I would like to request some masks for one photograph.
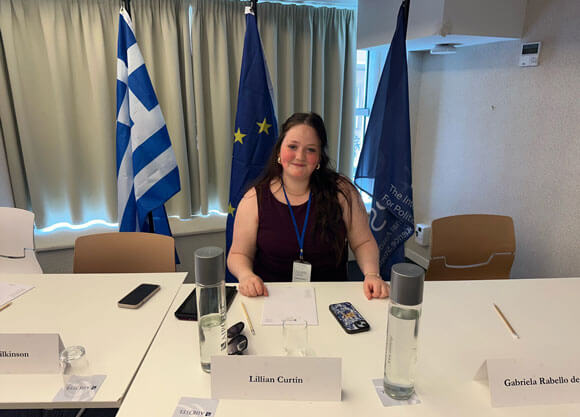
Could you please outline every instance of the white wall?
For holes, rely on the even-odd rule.
[[[438,56],[423,54],[413,139],[413,167],[415,222],[430,223],[434,218],[463,213],[494,213],[512,216],[515,222],[517,251],[511,277],[551,277],[580,276],[580,130],[580,0],[528,0],[523,41],[542,41],[540,65],[534,68],[522,68],[517,65],[521,42],[517,41],[459,48],[456,55]],[[410,99],[413,107],[413,85]]]

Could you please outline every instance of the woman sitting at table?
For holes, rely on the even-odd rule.
[[[378,247],[369,227],[365,208],[359,194],[350,181],[330,168],[327,152],[327,133],[322,118],[314,113],[295,113],[283,124],[281,133],[264,172],[256,184],[244,195],[236,210],[232,244],[227,261],[229,270],[240,282],[239,289],[242,294],[248,296],[269,295],[263,282],[290,281],[345,281],[347,277],[348,240],[364,275],[363,290],[367,298],[386,298],[389,293],[389,288],[379,275]]]

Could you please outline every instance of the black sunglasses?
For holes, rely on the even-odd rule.
[[[239,355],[243,353],[243,351],[247,349],[248,342],[247,337],[241,334],[244,327],[244,322],[239,322],[227,329],[227,335],[228,339],[227,350],[228,355]]]

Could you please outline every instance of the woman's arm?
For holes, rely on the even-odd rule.
[[[369,226],[368,216],[363,202],[357,190],[348,181],[344,181],[338,184],[342,190],[350,196],[350,203],[339,193],[339,201],[343,209],[344,220],[347,230],[347,235],[351,248],[355,255],[358,265],[364,276],[363,290],[368,299],[375,298],[386,298],[389,294],[389,287],[382,279],[380,275],[379,262],[379,252],[378,247]]]
[[[238,205],[235,217],[232,244],[227,260],[227,264],[230,271],[240,282],[239,289],[242,295],[249,296],[268,295],[267,290],[262,280],[257,275],[253,273],[253,262],[256,249],[256,245],[258,225],[258,213],[257,198],[255,189],[251,189],[244,196]]]

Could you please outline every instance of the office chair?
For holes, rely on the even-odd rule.
[[[175,261],[175,246],[173,237],[153,233],[131,232],[113,232],[81,236],[75,240],[73,273],[142,273],[165,272],[175,272],[176,268]]]
[[[0,207],[0,272],[5,273],[43,273],[40,265],[36,257],[34,247],[34,213],[21,209],[9,207]]]
[[[431,235],[431,257],[426,275],[426,280],[459,280],[482,279],[508,279],[515,256],[515,237],[514,226],[512,218],[507,216],[477,214],[459,215],[440,218],[433,221]]]

